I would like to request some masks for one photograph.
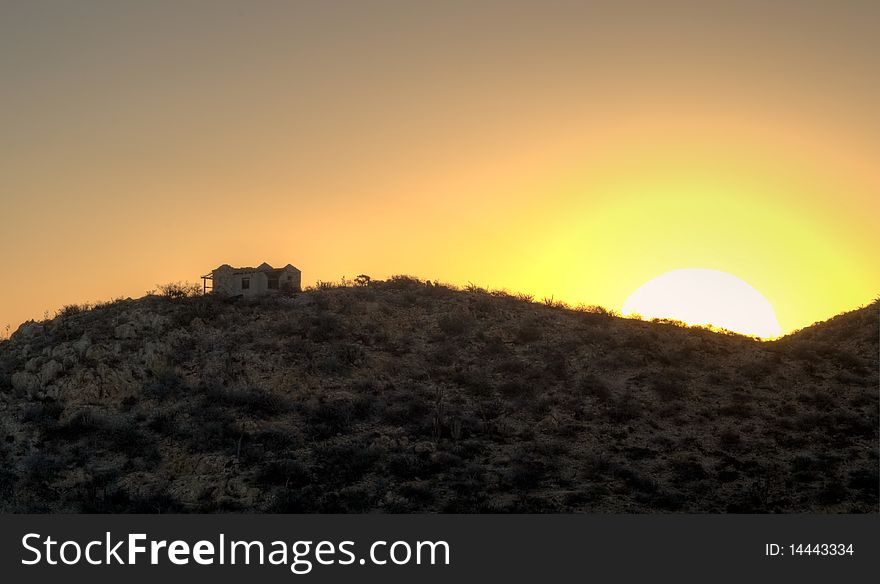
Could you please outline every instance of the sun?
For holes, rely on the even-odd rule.
[[[781,328],[771,304],[761,293],[744,281],[728,273],[710,269],[678,269],[663,274],[649,281],[634,291],[627,299],[622,308],[623,315],[639,314],[644,318],[666,318],[678,320],[694,325],[708,325],[762,338],[772,338],[781,335]]]

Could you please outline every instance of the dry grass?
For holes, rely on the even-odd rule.
[[[0,511],[514,512],[877,512],[878,504],[877,303],[772,343],[664,322],[622,319],[598,307],[568,308],[551,299],[540,301],[472,286],[464,290],[402,276],[385,281],[328,282],[292,298],[228,299],[176,293],[64,310],[32,337],[15,336],[0,345]],[[137,331],[134,339],[117,332],[127,323]]]

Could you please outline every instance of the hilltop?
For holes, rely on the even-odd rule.
[[[0,349],[0,512],[418,512],[878,512],[878,302],[772,342],[667,323],[622,319],[595,307],[579,310],[474,288],[465,290],[399,277],[363,286],[325,286],[292,296],[267,296],[252,300],[168,293],[118,301],[92,308],[68,307],[51,320],[23,325]]]

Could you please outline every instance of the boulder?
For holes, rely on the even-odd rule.
[[[44,387],[58,376],[63,370],[63,365],[54,359],[45,363],[40,370],[39,378],[42,386]]]
[[[20,392],[29,392],[37,390],[40,386],[40,380],[35,374],[24,371],[15,372],[11,377],[11,382],[14,389]]]
[[[13,335],[15,338],[28,339],[43,333],[45,330],[45,326],[34,321],[27,321],[21,325]]]
[[[114,330],[114,335],[116,339],[132,339],[137,337],[137,333],[136,329],[134,325],[130,323],[127,323],[116,326]]]
[[[51,358],[59,361],[63,361],[68,358],[76,356],[76,352],[72,344],[66,342],[60,344],[53,348],[50,354]]]
[[[93,344],[88,347],[85,352],[85,358],[89,360],[98,362],[102,360],[105,356],[107,352],[106,348],[100,344]]]
[[[91,340],[88,333],[84,333],[78,340],[73,343],[73,347],[77,354],[82,357],[86,354],[86,352],[91,345]]]

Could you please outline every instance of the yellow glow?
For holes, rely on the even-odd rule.
[[[682,269],[669,272],[650,280],[631,294],[623,305],[624,315],[638,314],[645,318],[670,318],[694,325],[709,325],[744,334],[767,338],[779,336],[781,329],[772,306],[768,300],[749,284],[730,274],[716,270],[702,269]]]
[[[0,128],[0,331],[68,304],[142,295],[158,283],[193,279],[219,265],[293,264],[302,269],[304,285],[365,273],[376,279],[402,273],[458,285],[474,284],[615,309],[638,287],[659,274],[699,265],[734,274],[768,298],[785,333],[868,303],[880,293],[880,175],[879,76],[872,74],[880,44],[875,28],[877,5],[779,9],[777,3],[739,2],[727,9],[679,9],[644,0],[636,11],[625,3],[565,3],[565,10],[490,1],[479,11],[468,3],[418,3],[419,9],[378,11],[368,2],[340,12],[321,3],[261,3],[258,9],[213,5],[209,20],[195,3],[112,3],[17,4],[0,18],[0,67],[4,72]]]

